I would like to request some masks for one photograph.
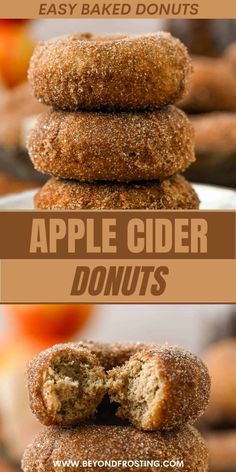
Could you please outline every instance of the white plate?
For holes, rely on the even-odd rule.
[[[214,186],[198,184],[193,185],[198,194],[201,201],[201,209],[213,210],[222,209],[236,209],[236,191],[230,189]],[[36,191],[37,190],[29,190],[31,191],[20,192],[22,193],[11,194],[0,198],[0,210],[29,210],[33,209],[33,197]]]

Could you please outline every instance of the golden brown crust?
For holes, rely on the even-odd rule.
[[[121,405],[117,413],[122,419],[128,419],[138,428],[145,430],[170,430],[181,426],[186,423],[193,423],[204,411],[208,403],[210,391],[210,378],[206,367],[198,357],[189,352],[174,346],[157,346],[152,349],[137,353],[133,356],[122,366],[109,371],[109,394],[111,399]],[[154,394],[149,396],[152,388]]]
[[[216,158],[222,156],[228,156],[236,153],[236,113],[229,113],[211,112],[213,113],[192,116],[191,119],[195,132],[195,147],[197,155],[212,155]]]
[[[161,209],[199,209],[199,200],[194,190],[188,182],[181,175],[176,175],[160,183],[156,181],[151,181],[136,183],[128,183],[124,184],[118,183],[81,183],[74,181],[65,181],[53,178],[49,180],[35,196],[35,208],[42,209],[59,209],[63,210],[92,209]]]
[[[31,409],[41,423],[45,425],[54,425],[71,426],[85,420],[91,416],[96,412],[96,407],[98,406],[106,392],[105,379],[105,373],[98,360],[86,347],[73,343],[56,345],[49,349],[43,351],[29,362],[27,369],[27,384],[29,397],[29,401]],[[88,406],[82,411],[80,410],[78,416],[68,417],[66,407],[62,409],[62,413],[58,416],[58,411],[52,406],[52,402],[48,403],[47,398],[50,393],[51,396],[51,385],[48,390],[45,387],[46,376],[51,373],[55,362],[57,362],[62,358],[68,365],[69,372],[68,375],[63,372],[61,379],[66,380],[69,378],[71,366],[76,367],[76,363],[80,365],[81,363],[91,367],[90,369],[96,368],[96,373],[98,381],[92,387],[89,392],[90,398]],[[83,398],[84,394],[82,391],[82,379],[72,378],[71,380],[78,381],[78,400]],[[60,406],[57,405],[57,410],[62,406],[62,401]],[[54,379],[53,384],[57,383]]]
[[[119,113],[84,112],[70,113],[55,111],[50,111],[42,115],[31,133],[28,143],[28,149],[35,168],[39,171],[59,177],[84,181],[131,181],[156,179],[161,180],[180,171],[184,171],[194,160],[193,127],[184,113],[173,106],[169,106],[160,110],[151,112],[129,113],[125,112]]]
[[[195,57],[193,60],[193,72],[189,94],[178,104],[185,110],[195,112],[226,111],[231,111],[236,110],[236,80],[235,71],[230,62],[225,55],[220,58]]]
[[[191,65],[187,50],[183,44],[168,33],[162,32],[158,33],[138,36],[127,35],[102,36],[82,35],[76,34],[71,36],[59,38],[41,43],[36,48],[31,60],[29,71],[29,80],[37,99],[46,104],[65,110],[85,109],[89,110],[100,109],[142,109],[150,107],[158,107],[175,102],[184,96],[188,88],[191,70]]]
[[[73,459],[79,461],[89,460],[94,461],[162,461],[183,460],[184,467],[180,469],[186,472],[206,472],[208,468],[208,454],[206,446],[200,434],[193,427],[186,427],[177,431],[162,433],[158,432],[150,433],[138,431],[131,427],[113,426],[98,426],[90,425],[71,430],[64,430],[49,428],[38,435],[31,445],[26,448],[22,462],[23,472],[55,472],[59,469],[54,465],[53,461]],[[92,467],[80,466],[80,470],[85,472],[102,470],[98,465],[93,464]],[[108,465],[105,469],[109,472],[121,470],[121,466]],[[149,466],[139,465],[138,471],[143,472],[153,468]],[[166,467],[165,470],[178,471],[179,467]],[[133,471],[137,470],[134,465],[129,464],[128,469]],[[76,472],[78,468],[72,466],[69,471]]]

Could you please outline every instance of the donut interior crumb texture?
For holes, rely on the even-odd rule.
[[[145,350],[157,346],[153,344],[148,344],[141,342],[131,342],[125,343],[115,342],[109,343],[97,342],[89,340],[84,340],[74,344],[80,346],[87,349],[96,356],[100,363],[106,371],[110,370],[115,367],[123,365],[129,358],[137,352]]]
[[[157,402],[161,399],[161,382],[156,367],[156,363],[152,360],[143,363],[140,359],[132,359],[118,374],[113,372],[110,376],[111,381],[110,385],[111,399],[116,402],[122,404],[122,415],[125,419],[127,413],[131,411],[132,417],[135,424],[142,425],[142,429],[149,429],[150,418]]]
[[[35,400],[37,403],[37,407],[33,409],[43,424],[73,425],[83,421],[95,414],[97,406],[101,401],[105,393],[105,374],[103,369],[95,357],[88,351],[82,348],[75,348],[66,346],[66,349],[56,347],[55,345],[53,355],[47,359],[47,355],[48,351],[44,351],[45,357],[42,364],[41,376],[38,362],[36,362],[35,373],[38,378],[33,388],[40,389],[40,394],[36,394]],[[30,383],[32,376],[29,368],[28,374]]]
[[[189,353],[172,346],[167,346],[139,352],[133,356],[122,366],[109,371],[108,389],[111,400],[121,405],[116,414],[123,419],[128,419],[137,427],[144,430],[166,430],[173,429],[196,419],[206,408],[209,398],[210,382],[209,375],[205,366],[198,358]]]

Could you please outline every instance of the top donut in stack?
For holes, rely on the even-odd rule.
[[[194,160],[193,129],[185,114],[173,105],[187,94],[190,79],[191,65],[187,51],[181,42],[166,32],[141,36],[116,35],[112,36],[93,36],[89,34],[80,34],[40,43],[34,52],[29,69],[29,80],[37,99],[54,108],[41,116],[30,136],[28,145],[30,154],[36,169],[62,179],[69,179],[73,181],[50,180],[36,198],[36,205],[42,208],[91,208],[91,201],[94,208],[189,208],[197,208],[199,202],[191,186],[181,177],[174,174],[184,171]]]

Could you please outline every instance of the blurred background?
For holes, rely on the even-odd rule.
[[[27,71],[30,57],[37,41],[69,33],[89,31],[93,33],[112,33],[116,32],[145,33],[166,30],[178,37],[186,44],[193,59],[193,70],[191,90],[189,96],[179,104],[189,115],[195,129],[195,143],[197,162],[187,170],[186,176],[193,181],[236,188],[236,20],[136,20],[62,20],[55,20],[0,20],[0,195],[16,192],[37,186],[47,178],[35,171],[28,157],[25,145],[27,135],[38,114],[47,108],[33,98],[27,84]]]
[[[7,305],[1,307],[0,316],[0,472],[20,472],[20,458],[25,447],[42,427],[30,412],[25,385],[24,374],[27,361],[38,352],[56,343],[82,339],[89,339],[108,342],[112,341],[129,342],[136,341],[177,344],[199,355],[207,363],[212,379],[212,392],[209,408],[197,425],[207,439],[210,449],[210,472],[232,472],[236,470],[236,307],[231,305],[92,305]]]

